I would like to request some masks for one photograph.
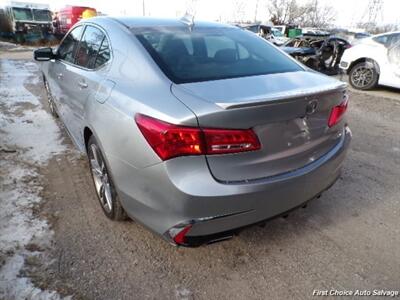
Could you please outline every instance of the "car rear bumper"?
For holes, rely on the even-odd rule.
[[[195,244],[226,232],[271,218],[297,207],[319,195],[333,184],[340,175],[341,167],[351,139],[351,130],[346,126],[339,143],[324,156],[302,168],[285,174],[241,183],[229,184],[219,182],[212,177],[205,161],[204,157],[181,157],[137,171],[131,169],[132,167],[117,161],[113,161],[114,167],[118,162],[119,174],[124,175],[114,181],[118,183],[117,188],[123,205],[129,216],[143,224],[173,243],[169,230],[191,224],[191,227],[187,234],[187,239]]]

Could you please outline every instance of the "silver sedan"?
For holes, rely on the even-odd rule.
[[[232,231],[282,214],[318,196],[332,185],[339,176],[351,136],[345,117],[348,101],[345,84],[305,68],[273,45],[259,37],[236,27],[215,23],[143,18],[121,18],[99,17],[81,21],[70,30],[57,49],[45,48],[36,50],[34,55],[41,65],[50,108],[54,115],[60,117],[77,148],[88,155],[92,176],[99,200],[106,216],[114,220],[121,220],[129,216],[176,245],[192,246],[225,238],[231,235]]]

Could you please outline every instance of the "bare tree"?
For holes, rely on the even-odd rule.
[[[302,15],[299,21],[300,25],[305,27],[309,27],[326,28],[335,20],[336,16],[336,12],[332,6],[326,5],[321,5],[320,0],[312,0],[305,4],[304,10],[306,13]]]
[[[292,23],[296,23],[306,11],[307,8],[298,4],[296,0],[271,0],[268,4],[268,10],[271,16],[270,18],[271,22],[275,25],[279,25]]]
[[[233,5],[234,9],[233,10],[233,20],[236,22],[243,22],[245,17],[246,1],[240,0],[234,0]]]
[[[307,27],[317,27],[322,28],[326,27],[334,21],[336,16],[336,12],[332,6],[326,5],[321,5],[320,0],[311,0],[303,5],[298,4],[296,0],[271,0],[269,2],[268,9],[271,16],[270,20],[274,25],[289,24],[293,23],[295,24]]]

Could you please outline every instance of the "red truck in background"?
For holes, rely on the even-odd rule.
[[[92,17],[97,16],[97,12],[95,8],[79,6],[66,6],[54,14],[53,19],[54,34],[58,36],[62,36],[66,34],[71,27],[80,20]]]

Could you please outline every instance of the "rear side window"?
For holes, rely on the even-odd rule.
[[[277,73],[299,71],[303,70],[300,66],[278,50],[269,43],[250,32],[235,28],[203,28],[194,26],[193,31],[180,27],[172,27],[135,29],[136,36],[162,70],[173,82],[178,83],[205,81]]]
[[[105,36],[102,43],[95,61],[94,68],[97,68],[105,64],[110,58],[110,50],[107,38]]]
[[[90,69],[94,69],[104,64],[109,58],[109,47],[106,36],[101,30],[93,26],[86,26],[85,30],[78,49],[76,57],[76,64],[83,67]]]
[[[58,55],[59,59],[74,63],[74,59],[76,55],[76,53],[81,35],[83,27],[79,25],[79,27],[74,28],[65,38],[60,45],[58,49]]]

